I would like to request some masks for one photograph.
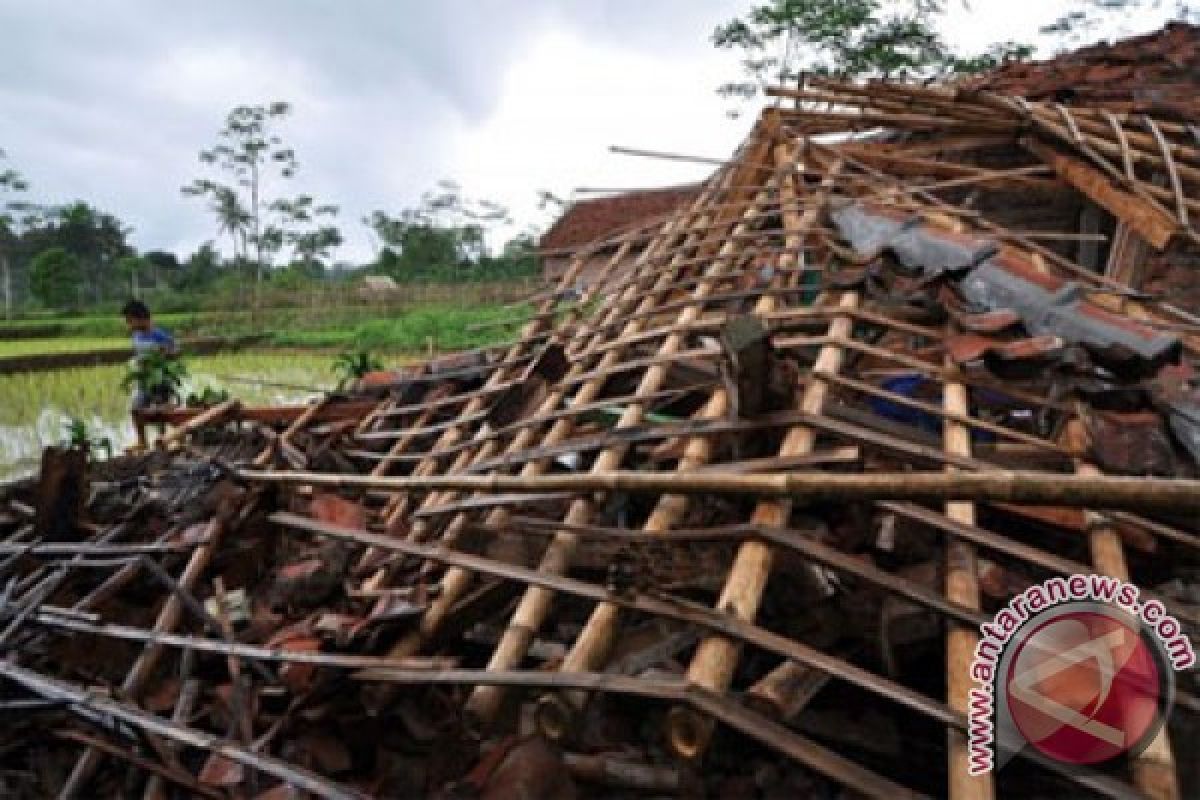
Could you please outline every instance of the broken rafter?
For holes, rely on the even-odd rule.
[[[686,474],[612,471],[581,475],[504,476],[441,475],[425,477],[377,477],[315,473],[239,470],[238,477],[249,482],[303,485],[363,490],[370,489],[405,492],[435,489],[465,490],[488,493],[560,492],[583,493],[592,491],[745,495],[785,498],[809,502],[880,500],[927,502],[965,501],[1027,505],[1074,506],[1102,509],[1140,509],[1178,512],[1200,510],[1200,480],[1110,476],[1086,476],[993,469],[950,476],[942,473],[903,472],[850,475],[829,473],[735,474]]]

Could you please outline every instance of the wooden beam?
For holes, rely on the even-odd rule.
[[[1064,180],[1090,199],[1130,226],[1157,250],[1162,251],[1182,228],[1179,221],[1137,196],[1114,185],[1112,181],[1100,171],[1080,160],[1044,143],[1031,138],[1024,138],[1020,142],[1027,150],[1041,158]]]

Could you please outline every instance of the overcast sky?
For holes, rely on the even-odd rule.
[[[117,215],[134,229],[133,242],[141,249],[169,249],[184,255],[217,233],[201,201],[180,196],[179,187],[202,173],[195,154],[212,143],[229,107],[287,99],[295,110],[281,132],[297,150],[302,167],[293,188],[341,206],[340,223],[347,240],[339,258],[366,259],[372,247],[359,218],[372,209],[401,210],[442,177],[458,181],[467,193],[509,205],[521,224],[544,221],[535,211],[535,193],[544,187],[567,197],[575,187],[630,188],[682,182],[704,177],[704,167],[610,154],[612,143],[717,157],[729,154],[743,137],[753,117],[731,120],[713,88],[738,74],[735,56],[713,50],[708,38],[715,26],[752,5],[745,0],[55,0],[0,0],[0,147],[33,184],[29,199],[50,204],[83,199]],[[1003,38],[1033,39],[1037,26],[1052,19],[1068,0],[971,0],[968,10],[956,5],[945,30],[949,39],[969,49]],[[1151,30],[1162,17],[1148,13],[1125,23],[1128,31]]]

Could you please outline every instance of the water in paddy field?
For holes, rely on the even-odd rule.
[[[120,365],[0,375],[0,485],[36,471],[44,447],[62,443],[68,423],[73,417],[83,420],[94,439],[109,439],[116,454],[136,441],[130,414],[130,392],[120,385],[126,367]],[[189,375],[183,394],[209,387],[222,388],[248,405],[287,404],[305,402],[321,393],[305,387],[328,388],[334,383],[329,367],[334,357],[325,353],[281,352],[251,352],[225,354],[187,360]],[[236,377],[291,386],[266,386],[231,380]]]
[[[59,444],[63,441],[66,429],[72,417],[59,408],[49,407],[40,410],[34,423],[26,425],[0,425],[0,483],[26,475],[37,469],[41,452],[46,446]],[[107,439],[112,445],[114,452],[119,452],[134,441],[135,435],[131,420],[127,414],[123,420],[108,420],[97,414],[80,416],[96,440]]]

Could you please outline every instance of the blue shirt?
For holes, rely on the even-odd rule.
[[[160,327],[155,327],[148,331],[134,331],[132,337],[132,344],[135,354],[139,356],[151,352],[156,351],[168,354],[176,352],[176,343],[173,337],[166,331]]]

